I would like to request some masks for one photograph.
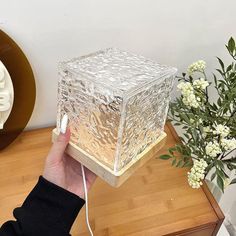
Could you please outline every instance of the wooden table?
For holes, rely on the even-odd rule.
[[[205,184],[200,190],[191,189],[188,185],[186,175],[188,169],[173,168],[168,161],[164,161],[153,157],[147,164],[136,172],[127,182],[117,189],[111,187],[98,178],[89,194],[90,222],[96,236],[147,236],[170,235],[188,235],[195,236],[216,235],[224,217],[220,209]],[[51,128],[46,128],[25,132],[11,145],[5,150],[0,152],[0,224],[12,218],[13,220],[12,211],[15,207],[20,206],[27,195],[35,184],[43,169],[44,161],[51,144]],[[84,236],[89,235],[85,223],[85,212],[83,208],[75,222],[71,232],[73,236]],[[176,132],[169,125],[165,127],[168,137],[166,145],[160,153],[165,152],[166,148],[173,145],[177,140]]]

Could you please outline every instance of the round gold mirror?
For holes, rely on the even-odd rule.
[[[6,147],[23,131],[27,124],[32,114],[35,102],[36,92],[35,82],[33,72],[29,63],[26,57],[23,52],[20,48],[7,34],[0,30],[0,151]]]

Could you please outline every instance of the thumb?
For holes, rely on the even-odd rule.
[[[66,148],[69,142],[71,133],[69,128],[67,128],[65,134],[61,133],[59,135],[57,139],[54,143],[48,155],[48,160],[54,162],[60,161],[62,158],[64,154]]]

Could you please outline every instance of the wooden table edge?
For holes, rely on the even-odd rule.
[[[175,232],[169,234],[163,235],[166,236],[181,236],[188,235],[190,233],[199,232],[201,229],[201,231],[207,229],[214,227],[216,227],[217,223],[216,225],[216,222],[210,222],[212,223],[208,223],[193,227],[194,228],[189,228]]]

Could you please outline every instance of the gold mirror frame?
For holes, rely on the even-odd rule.
[[[19,134],[23,131],[27,124],[32,114],[35,102],[36,94],[36,90],[35,81],[32,69],[25,55],[18,45],[5,33],[0,29],[0,59],[7,69],[11,77],[14,89],[14,101],[12,109],[10,115],[4,125],[4,128],[0,130],[0,151],[6,147],[16,139]]]

